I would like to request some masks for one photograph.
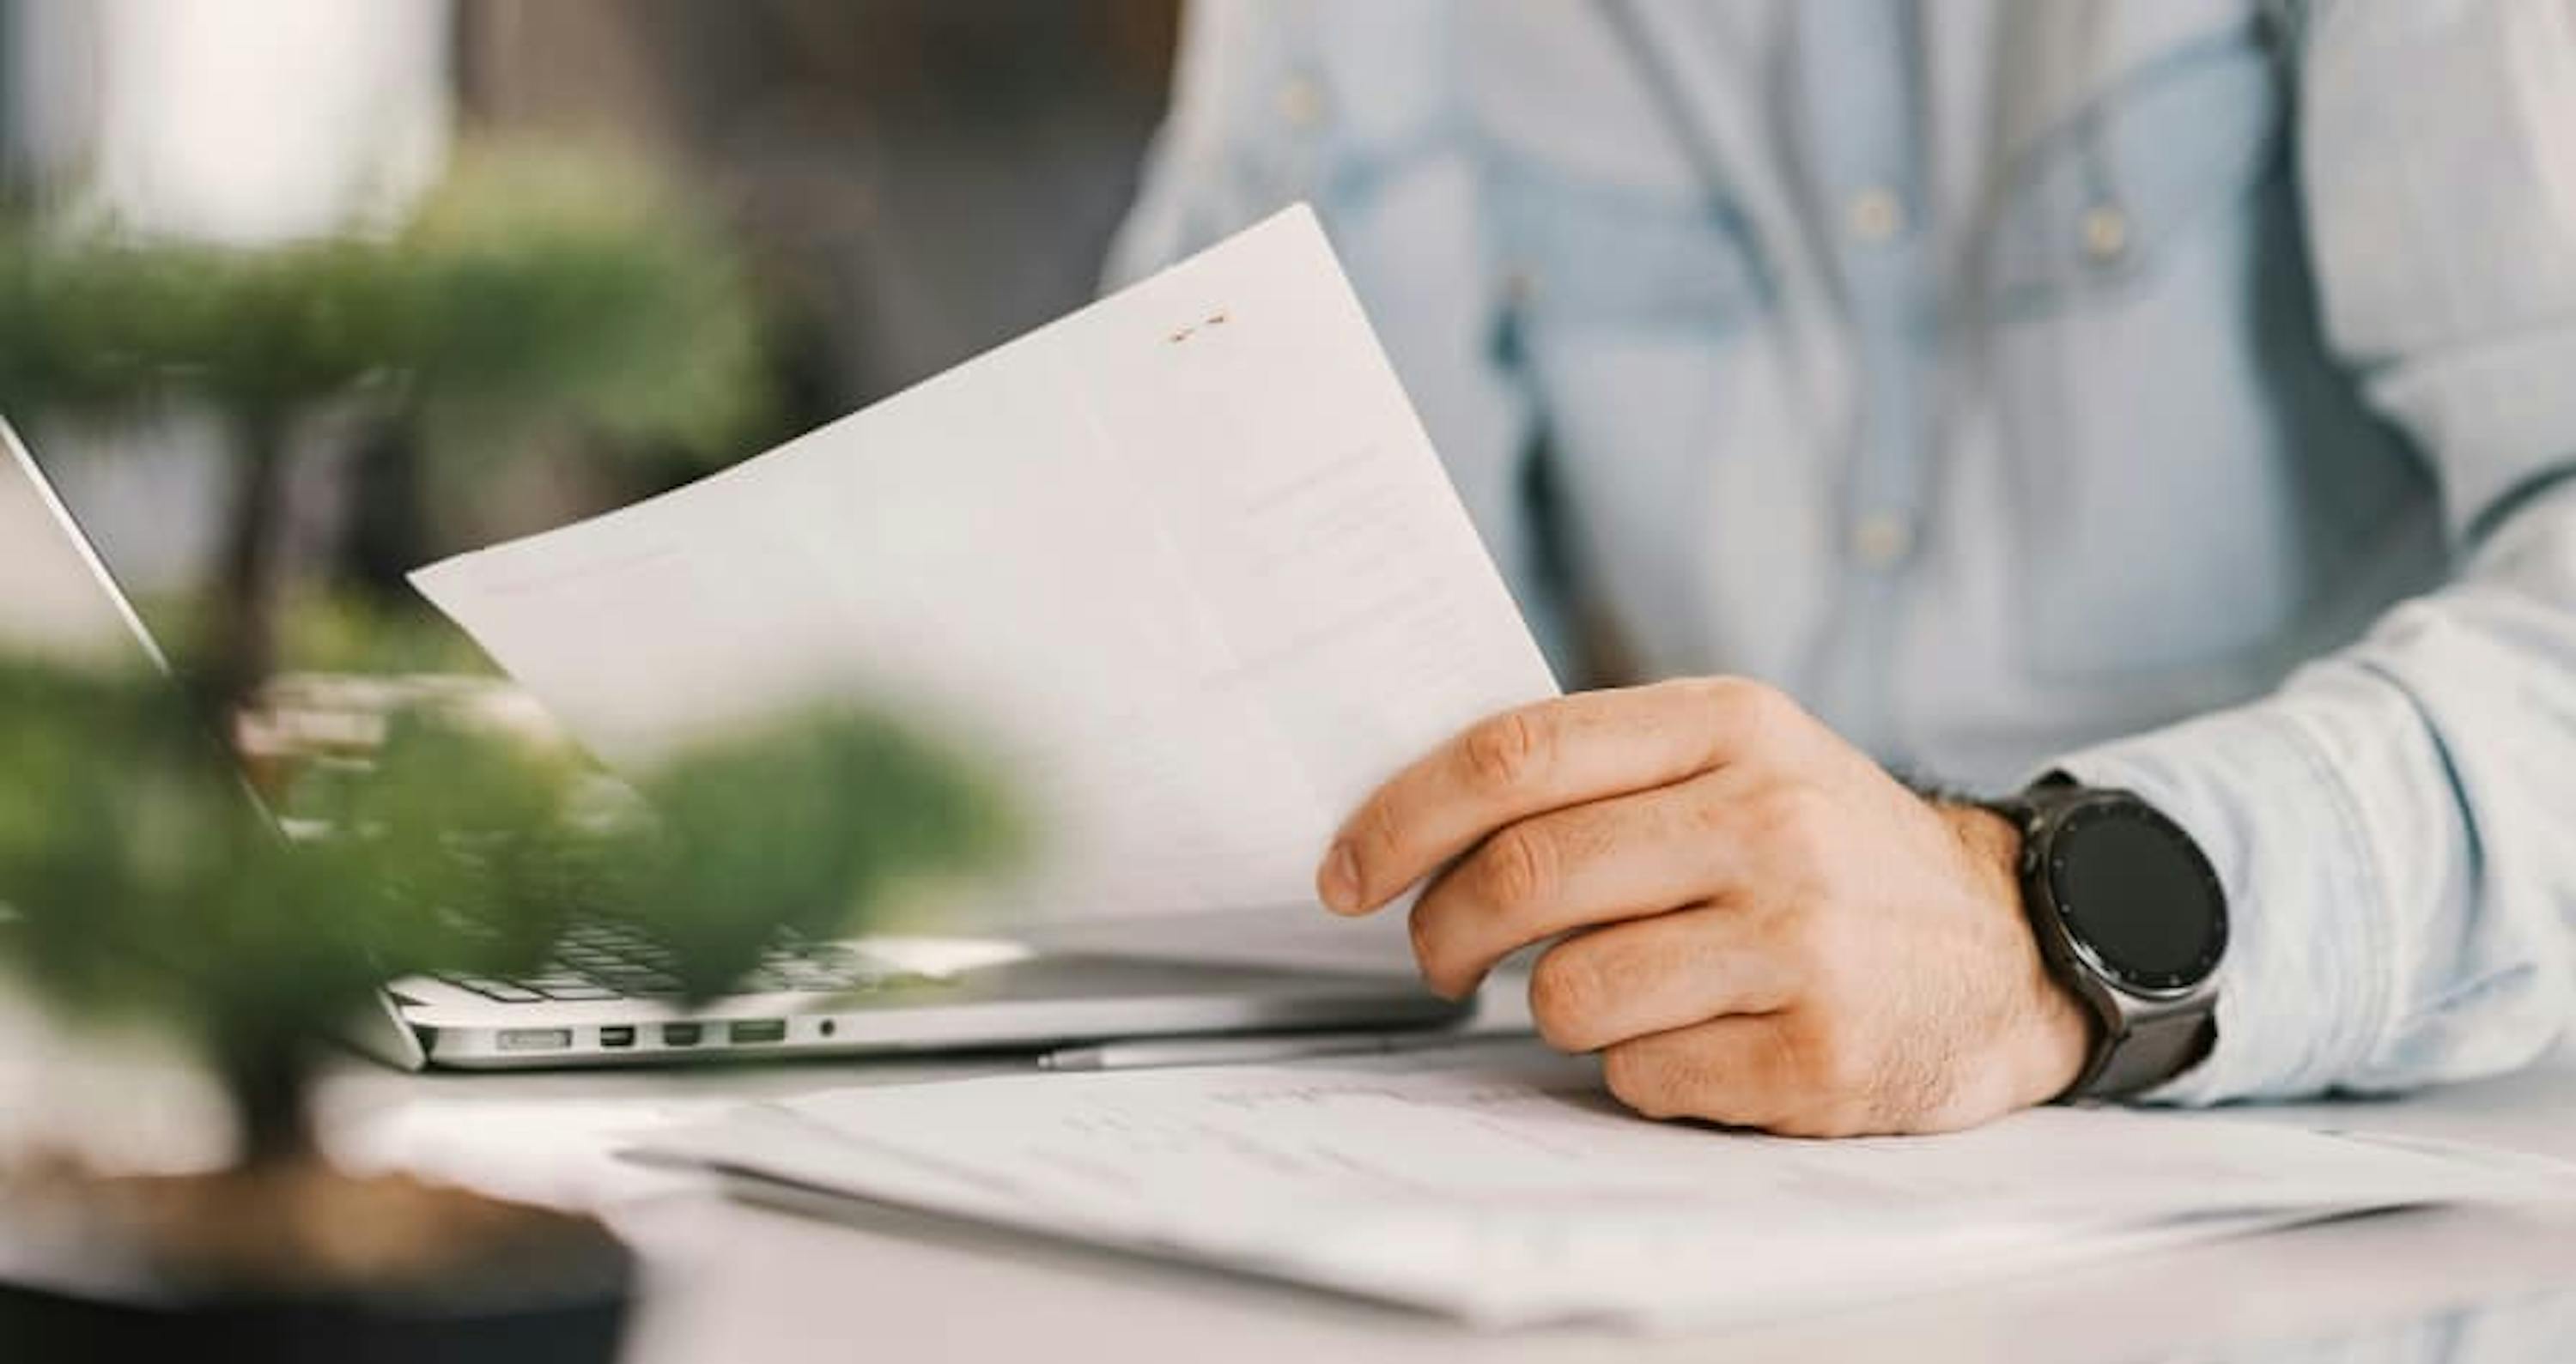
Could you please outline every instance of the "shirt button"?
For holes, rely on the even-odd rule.
[[[1290,77],[1282,82],[1275,95],[1276,107],[1281,118],[1291,126],[1302,129],[1316,127],[1324,121],[1327,111],[1326,97],[1322,85],[1313,76],[1301,73]]]
[[[2086,256],[2097,263],[2106,264],[2116,261],[2124,255],[2129,244],[2130,224],[2125,212],[2115,204],[2098,204],[2086,211],[2080,223],[2081,242]]]
[[[1846,225],[1851,236],[1861,242],[1874,245],[1889,241],[1906,229],[1906,211],[1903,202],[1891,189],[1873,186],[1854,193],[1846,207]]]
[[[1914,547],[1915,537],[1913,527],[1907,518],[1895,512],[1875,512],[1863,516],[1851,527],[1850,552],[1865,567],[1876,570],[1893,568],[1909,557]]]

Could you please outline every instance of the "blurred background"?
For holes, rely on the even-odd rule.
[[[322,239],[396,236],[479,147],[545,145],[556,155],[645,174],[733,252],[754,334],[736,416],[629,431],[581,420],[523,420],[476,431],[508,457],[460,459],[361,397],[321,391],[283,427],[279,581],[293,584],[285,666],[372,665],[335,654],[333,620],[411,612],[401,572],[444,554],[608,508],[688,479],[932,374],[1088,299],[1164,102],[1176,0],[382,0],[0,0],[0,209],[38,248],[85,237],[250,253]],[[180,614],[221,568],[232,505],[248,498],[238,472],[242,424],[183,393],[70,417],[15,404],[15,419],[149,616]],[[83,344],[22,308],[16,354]],[[663,310],[655,342],[674,355],[692,348],[687,310]]]

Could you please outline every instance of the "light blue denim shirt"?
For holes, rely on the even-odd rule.
[[[1112,273],[1136,274],[1298,198],[1316,203],[1465,500],[1570,679],[1728,671],[1777,681],[1893,766],[1999,788],[2049,766],[2138,791],[2190,829],[2220,868],[2235,917],[2215,1055],[2165,1092],[2176,1100],[2397,1087],[2512,1068],[2550,1045],[2576,1005],[2576,505],[2576,291],[2576,3],[2561,0],[2367,0],[2299,7],[2240,0],[1200,0],[1189,13],[1174,106]]]

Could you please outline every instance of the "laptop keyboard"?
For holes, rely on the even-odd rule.
[[[500,1002],[531,1003],[550,1001],[581,1002],[672,998],[682,993],[670,951],[639,931],[613,923],[584,922],[568,931],[556,950],[555,959],[534,975],[509,979],[456,975],[437,977],[447,983]],[[757,967],[727,993],[861,993],[896,985],[928,984],[936,980],[841,943],[794,941],[773,948]]]

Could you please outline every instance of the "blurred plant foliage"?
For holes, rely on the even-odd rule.
[[[648,174],[617,158],[557,148],[470,148],[404,227],[388,235],[327,238],[249,249],[21,224],[0,235],[0,403],[110,418],[171,394],[195,396],[227,412],[288,412],[370,381],[393,382],[435,422],[441,455],[470,461],[508,456],[484,439],[493,427],[564,413],[615,432],[718,447],[761,416],[764,389],[757,322],[735,253]]]
[[[370,760],[311,764],[274,802],[287,827],[313,831],[289,840],[246,795],[221,753],[158,676],[114,676],[0,659],[0,956],[41,996],[72,1014],[147,1020],[199,1045],[239,1110],[246,1161],[309,1156],[304,1101],[315,1042],[351,1019],[386,978],[411,973],[519,974],[539,964],[571,915],[595,915],[635,924],[673,947],[687,989],[705,996],[738,979],[783,932],[822,937],[841,931],[905,879],[972,868],[1008,854],[1018,834],[998,789],[953,755],[878,716],[848,709],[810,712],[684,753],[632,787],[610,782],[571,750],[533,744],[427,707],[398,715]]]
[[[416,434],[427,464],[447,479],[471,479],[526,452],[542,432],[567,425],[717,462],[767,413],[766,371],[746,268],[726,241],[634,163],[591,152],[521,146],[470,149],[399,230],[245,249],[30,222],[0,227],[0,411],[106,422],[193,402],[221,420],[235,474],[218,580],[186,657],[212,708],[239,707],[275,664],[284,575],[277,559],[286,466],[299,426],[322,410],[351,407]]]

